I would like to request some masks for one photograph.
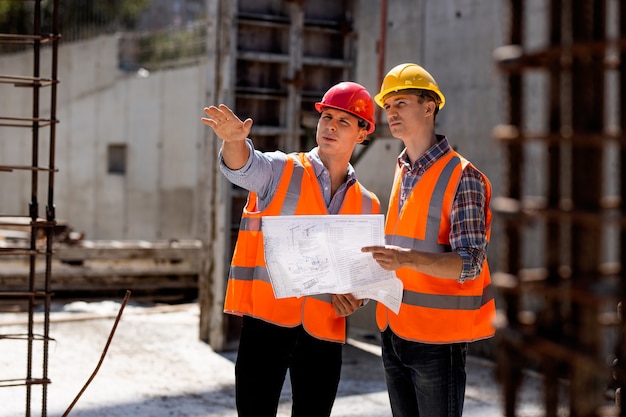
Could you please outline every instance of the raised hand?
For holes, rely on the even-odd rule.
[[[221,103],[218,107],[214,106],[205,107],[204,110],[206,117],[201,118],[201,122],[211,127],[217,136],[225,142],[243,142],[249,135],[253,122],[251,118],[242,121],[230,108]]]

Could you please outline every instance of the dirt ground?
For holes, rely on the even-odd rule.
[[[77,302],[55,305],[51,314],[50,334],[55,340],[49,344],[49,366],[46,410],[48,416],[63,416],[80,392],[84,390],[67,415],[78,417],[125,417],[129,416],[164,417],[235,417],[234,380],[234,364],[236,352],[218,353],[198,338],[199,310],[197,304],[163,306],[127,304],[104,359],[94,376],[120,307],[117,301],[96,302]],[[336,417],[391,417],[380,359],[380,350],[377,345],[353,338],[345,347],[341,382],[332,415]],[[502,415],[502,404],[493,364],[470,356],[468,360],[468,380],[464,417],[489,417]],[[25,313],[0,313],[0,340],[0,380],[24,378],[26,367],[26,341],[9,339],[5,335],[24,333]],[[26,387],[0,387],[0,417],[26,416]],[[540,380],[532,376],[525,390],[520,393],[520,408],[525,416],[540,411]],[[42,389],[40,384],[32,387],[31,416],[42,416]],[[283,390],[278,416],[290,416],[290,389],[288,381]],[[36,342],[32,377],[41,377],[41,342]]]

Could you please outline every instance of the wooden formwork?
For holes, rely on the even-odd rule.
[[[286,0],[207,0],[207,47],[208,61],[206,104],[225,103],[243,119],[250,117],[254,120],[251,135],[257,149],[264,151],[281,150],[287,152],[307,150],[313,146],[317,115],[313,106],[333,84],[350,79],[355,60],[354,53],[353,0],[290,1]],[[246,195],[244,191],[228,184],[216,167],[207,166],[201,176],[206,183],[201,184],[203,208],[207,211],[201,217],[205,222],[201,227],[206,249],[201,262],[200,299],[201,308],[200,337],[217,350],[228,349],[238,338],[237,319],[223,314],[223,298],[230,260]],[[215,160],[219,147],[219,140],[207,129],[204,153],[207,160]]]
[[[55,299],[120,297],[128,290],[132,292],[134,300],[143,299],[164,302],[178,302],[195,300],[197,296],[199,265],[202,243],[198,240],[179,240],[157,241],[133,240],[101,240],[97,241],[81,240],[73,243],[58,242],[54,243],[50,277],[50,285],[53,290]],[[0,259],[0,297],[9,295],[13,292],[26,291],[30,267],[29,263],[20,256],[5,256]],[[33,273],[36,287],[40,287],[46,278],[44,265],[36,265]]]

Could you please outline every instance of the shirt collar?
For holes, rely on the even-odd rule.
[[[315,175],[319,178],[327,169],[324,165],[319,156],[318,147],[315,147],[305,154],[307,155],[312,164],[315,171]],[[348,163],[347,174],[347,178],[346,183],[352,184],[356,179],[356,174],[354,169],[352,165]]]
[[[405,147],[398,157],[398,164],[400,167],[405,166],[408,171],[414,171],[420,169],[426,170],[436,161],[449,152],[450,152],[451,148],[446,136],[442,135],[436,135],[437,142],[415,161],[416,162],[412,166]]]

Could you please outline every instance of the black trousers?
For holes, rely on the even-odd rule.
[[[282,327],[253,318],[244,316],[235,370],[236,380],[236,403],[239,417],[276,417],[280,394],[289,369],[292,392],[292,417],[325,417],[330,415],[339,383],[342,361],[342,344],[319,340],[311,336],[300,326],[292,328]]]

